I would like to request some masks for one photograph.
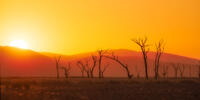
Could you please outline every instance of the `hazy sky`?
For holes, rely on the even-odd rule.
[[[73,54],[94,51],[101,48],[106,49],[117,49],[121,48],[135,50],[140,50],[130,39],[140,37],[147,36],[151,45],[151,50],[154,48],[153,43],[162,38],[167,41],[166,48],[166,52],[200,59],[200,0],[0,0],[0,45],[8,45],[11,41],[18,40],[22,40],[26,41],[31,49],[38,51],[43,51],[67,54]]]

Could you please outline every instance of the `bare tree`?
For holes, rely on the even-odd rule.
[[[200,60],[199,62],[198,69],[198,74],[200,80]]]
[[[60,76],[59,75],[59,67],[61,56],[57,56],[59,57],[55,57],[56,68],[57,74],[57,80]]]
[[[118,56],[115,56],[113,52],[112,55],[113,56],[110,56],[104,55],[104,57],[108,58],[115,61],[121,65],[123,69],[124,68],[126,70],[128,78],[131,79],[132,77],[132,73],[131,75],[127,64],[123,64],[118,58]]]
[[[164,42],[165,41],[161,40],[157,43],[159,44],[154,45],[156,46],[156,54],[154,63],[155,69],[154,68],[155,76],[156,81],[157,80],[159,76],[159,70],[160,62],[160,58],[164,51]]]
[[[192,72],[191,74],[192,70],[192,65],[189,64],[188,66],[189,70],[189,78],[192,78]]]
[[[77,65],[81,72],[82,75],[82,79],[84,77],[85,67],[85,66],[80,60],[79,62],[78,60]]]
[[[181,78],[183,78],[183,76],[185,69],[185,65],[183,64],[179,64],[179,69]]]
[[[81,69],[82,75],[82,77],[85,71],[86,73],[88,78],[91,78],[89,77],[93,78],[94,77],[93,73],[96,65],[97,59],[97,57],[96,56],[92,56],[92,59],[93,63],[91,66],[88,59],[85,60],[85,62],[79,61],[77,62],[77,66],[78,64],[80,71]]]
[[[162,73],[162,74],[165,79],[167,75],[168,77],[168,68],[167,64],[163,64]]]
[[[149,51],[149,47],[148,49],[149,45],[147,44],[147,40],[148,40],[146,36],[145,38],[141,39],[143,38],[136,39],[132,39],[132,41],[136,43],[136,44],[140,46],[143,56],[145,68],[146,79],[148,80],[148,68],[147,55]]]
[[[0,79],[2,75],[2,64],[0,62]]]
[[[96,66],[97,58],[96,56],[92,56],[93,64],[91,68],[90,69],[90,73],[92,79],[94,77],[93,73]]]
[[[66,64],[66,66],[63,66],[60,68],[64,70],[65,78],[69,79],[67,78],[69,78],[69,73],[71,69],[71,63],[67,63],[69,64]]]
[[[97,53],[98,51],[99,59],[99,78],[102,78],[102,76],[101,73],[102,75],[101,63],[103,55],[108,51],[105,50],[98,50]]]
[[[102,76],[103,79],[104,77],[104,73],[108,67],[109,65],[109,63],[107,63],[104,67],[101,74]]]
[[[178,68],[179,70],[178,64],[175,64],[173,63],[171,64],[173,69],[174,69],[174,74],[175,78],[177,78],[178,72]]]
[[[85,72],[87,73],[87,77],[90,78],[90,69],[88,60],[86,60],[85,63],[84,67],[85,65]]]

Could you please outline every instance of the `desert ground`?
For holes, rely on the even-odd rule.
[[[71,78],[67,79],[63,78],[59,79],[53,78],[1,78],[1,100],[200,100],[200,80],[196,79],[188,80],[190,79],[181,79],[177,80],[173,79],[163,79],[157,80],[149,79],[151,80],[139,79],[113,78],[105,78],[101,79],[95,78],[91,79],[87,78]]]

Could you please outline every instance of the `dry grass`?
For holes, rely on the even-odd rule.
[[[132,79],[130,80],[121,78],[119,79],[110,78],[104,79],[87,79],[73,78],[68,80],[64,79],[59,79],[59,80],[52,78],[12,78],[8,79],[1,79],[1,100],[200,100],[200,80],[157,80],[159,81],[153,80],[148,80],[148,81],[140,79]]]

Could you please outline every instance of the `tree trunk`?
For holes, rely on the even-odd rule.
[[[59,66],[60,65],[56,64],[57,76],[57,80],[59,77]]]
[[[132,77],[132,75],[131,75],[129,70],[126,66],[125,70],[126,68],[127,75],[130,80]]]
[[[102,77],[101,64],[102,56],[100,56],[99,59],[99,78],[103,78]]]
[[[143,50],[143,56],[144,60],[145,68],[146,79],[148,80],[148,69],[147,58],[145,52]]]

